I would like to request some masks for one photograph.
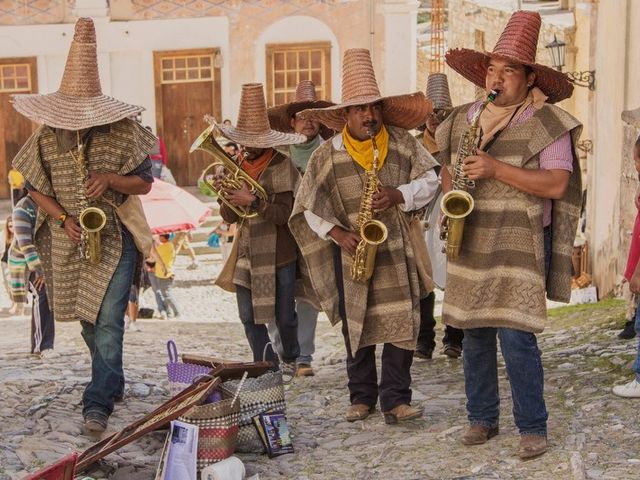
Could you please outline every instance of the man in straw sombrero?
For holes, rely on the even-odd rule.
[[[463,49],[450,50],[446,56],[447,65],[478,86],[498,93],[494,101],[483,110],[479,101],[455,109],[437,131],[436,138],[439,147],[443,189],[451,189],[450,165],[455,164],[460,137],[468,130],[471,119],[480,112],[478,152],[464,159],[463,171],[477,186],[470,190],[476,206],[466,220],[459,259],[449,259],[443,311],[443,323],[464,329],[464,366],[469,426],[461,440],[466,445],[482,444],[498,433],[499,402],[496,351],[496,333],[499,339],[511,386],[514,418],[521,436],[518,454],[522,459],[544,454],[547,447],[547,412],[543,396],[543,368],[535,334],[543,330],[546,317],[545,295],[553,300],[569,302],[571,290],[571,255],[581,204],[581,179],[575,147],[582,127],[577,120],[553,104],[571,96],[574,87],[562,73],[535,62],[541,19],[538,13],[519,11],[513,14],[492,52],[486,53]]]
[[[240,218],[227,204],[222,204],[220,211],[222,218],[230,224],[237,223],[238,227],[235,239],[236,255],[232,253],[225,265],[225,269],[233,269],[232,288],[236,292],[239,314],[255,361],[262,361],[266,351],[266,359],[278,363],[278,359],[272,350],[265,347],[270,342],[266,324],[275,322],[281,343],[282,370],[288,377],[295,373],[295,362],[300,352],[297,334],[297,320],[294,295],[296,274],[297,246],[287,224],[292,208],[295,194],[300,178],[298,171],[288,157],[273,147],[303,143],[308,139],[302,134],[277,132],[270,127],[262,84],[255,83],[242,85],[240,108],[236,126],[218,125],[224,136],[241,146],[241,168],[255,180],[265,190],[268,197],[266,201],[251,191],[246,182],[240,190],[224,189],[225,198],[234,205],[247,208],[258,215],[252,218]]]
[[[422,139],[425,147],[433,156],[439,152],[435,139],[435,133],[438,126],[448,115],[453,107],[446,74],[436,72],[428,75],[426,90],[426,97],[433,103],[433,112],[427,116],[423,130]],[[432,263],[434,283],[443,289],[446,277],[446,258],[441,249],[441,243],[437,227],[439,218],[441,214],[440,204],[443,189],[439,188],[437,193],[427,209],[428,218],[425,219],[428,225],[427,242]],[[431,292],[428,297],[421,300],[421,322],[415,354],[417,358],[431,359],[435,345],[435,330],[436,322],[434,314],[435,304],[435,292]],[[446,326],[442,340],[442,353],[451,358],[460,358],[462,351],[463,331],[450,326]],[[436,167],[437,172],[441,169]]]
[[[333,324],[341,322],[347,353],[347,370],[351,404],[346,413],[347,421],[363,420],[374,411],[378,398],[387,424],[420,417],[423,409],[411,406],[410,372],[420,320],[419,302],[432,288],[423,232],[418,226],[417,236],[422,245],[410,242],[410,213],[425,206],[432,197],[437,187],[437,177],[432,168],[437,164],[424,147],[406,131],[420,124],[431,111],[431,106],[422,93],[385,97],[380,95],[369,53],[367,49],[352,49],[345,52],[343,68],[342,103],[331,107],[306,110],[298,115],[316,119],[339,133],[316,150],[310,160],[296,199],[290,225],[306,262],[315,294]],[[356,247],[360,240],[357,225],[367,174],[373,167],[374,149],[370,134],[374,137],[379,151],[378,164],[379,191],[372,196],[373,217],[386,225],[389,237],[378,247],[373,275],[369,281],[362,283],[352,279],[350,272]],[[381,381],[378,385],[375,356],[376,344],[383,344]],[[424,267],[424,277],[419,277],[418,262]]]
[[[276,106],[268,109],[269,120],[272,128],[278,131],[289,133],[293,132],[307,136],[307,141],[303,143],[284,146],[284,153],[288,155],[300,173],[304,174],[309,160],[312,154],[325,139],[321,131],[321,124],[317,119],[297,117],[297,113],[309,108],[321,108],[332,106],[332,102],[317,99],[315,84],[309,80],[303,80],[297,85],[294,98],[291,102]],[[318,315],[319,311],[313,305],[305,292],[298,292],[296,299],[296,310],[298,318],[298,340],[300,348],[300,354],[296,361],[296,376],[314,376],[311,364],[315,350],[315,333]],[[277,351],[281,354],[282,349],[280,340],[275,323],[270,323],[268,327],[270,336],[273,340]]]
[[[14,108],[23,115],[41,124],[13,160],[13,165],[25,176],[31,195],[39,207],[36,226],[36,246],[45,263],[45,278],[55,317],[59,321],[81,321],[82,335],[90,351],[92,362],[92,374],[83,396],[83,414],[86,430],[103,432],[114,407],[114,400],[122,397],[124,390],[124,376],[122,363],[124,316],[138,255],[132,236],[117,218],[113,205],[120,205],[128,195],[148,193],[153,181],[148,153],[155,143],[155,137],[143,127],[128,118],[140,112],[143,108],[126,104],[102,94],[97,64],[95,28],[92,19],[82,17],[77,21],[60,88],[57,92],[45,95],[15,95],[13,102]],[[101,260],[95,265],[80,257],[82,230],[78,222],[80,212],[89,205],[97,207],[105,213],[106,223],[101,232]]]

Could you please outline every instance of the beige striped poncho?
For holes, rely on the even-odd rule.
[[[543,199],[526,193],[494,179],[476,180],[476,188],[470,191],[475,201],[475,209],[466,219],[462,247],[459,258],[448,262],[447,277],[443,310],[443,323],[459,328],[503,327],[532,332],[542,332],[546,318],[545,290],[550,299],[567,302],[570,298],[571,280],[571,256],[581,205],[581,180],[578,159],[574,152],[573,170],[566,195],[563,200],[553,200],[552,233],[552,257],[549,277],[544,285]],[[546,104],[528,120],[505,129],[488,152],[499,160],[513,166],[529,169],[539,169],[539,152],[570,130],[574,149],[581,131],[581,125],[575,118],[556,106]],[[468,129],[467,112],[471,103],[455,109],[437,131],[437,141],[441,151],[438,159],[450,169],[455,160],[461,135]]]
[[[56,321],[74,321],[79,320],[95,323],[107,288],[120,259],[122,248],[121,225],[112,207],[100,198],[95,204],[106,213],[107,222],[101,234],[102,250],[101,262],[94,266],[79,258],[79,248],[56,223],[40,208],[36,224],[36,247],[49,261],[45,262],[45,278]],[[54,132],[49,126],[41,126],[28,140],[13,160],[13,165],[39,193],[56,198],[67,213],[77,218],[80,209],[78,192],[85,190],[74,159],[68,151],[61,151]],[[104,173],[128,174],[143,162],[156,140],[150,132],[132,120],[125,119],[110,125],[108,131],[100,130],[92,134],[86,155],[89,170]],[[123,195],[108,189],[103,196],[116,204],[123,202]],[[50,242],[45,238],[47,229],[51,232]]]
[[[368,285],[352,282],[350,275],[352,258],[346,251],[342,251],[342,263],[345,304],[352,353],[365,346],[386,343],[392,343],[401,348],[411,350],[415,349],[419,324],[419,303],[421,291],[414,255],[406,225],[400,218],[408,215],[396,207],[377,214],[375,218],[383,222],[388,230],[388,239],[378,248],[374,273]],[[296,198],[292,215],[289,224],[306,263],[313,289],[324,311],[334,325],[342,320],[339,313],[335,271],[333,263],[333,243],[319,238],[309,227],[304,217],[304,211],[309,210],[325,220],[354,232],[366,173],[344,150],[336,151],[331,141],[326,141],[312,155]],[[387,125],[390,137],[387,157],[378,175],[383,185],[396,187],[423,176],[437,164],[420,143],[405,130]]]
[[[251,290],[254,318],[255,324],[265,324],[275,320],[277,228],[275,224],[267,221],[259,215],[252,218],[242,220],[238,227],[239,236],[238,259],[234,273],[233,281],[234,285],[240,285]],[[261,186],[267,193],[271,202],[277,193],[292,192],[295,196],[300,180],[300,174],[290,159],[278,151],[258,180]]]

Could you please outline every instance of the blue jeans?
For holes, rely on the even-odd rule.
[[[133,282],[137,259],[137,251],[131,239],[123,237],[122,255],[107,289],[101,305],[95,325],[82,321],[82,335],[89,349],[92,360],[92,377],[84,392],[83,399],[83,416],[92,411],[108,416],[113,412],[114,398],[122,394],[124,389],[123,354],[124,316],[127,307],[130,289]]]
[[[471,424],[478,424],[488,427],[498,426],[500,400],[498,388],[496,332],[500,340],[500,345],[511,387],[514,420],[521,434],[529,434],[546,435],[546,424],[548,416],[543,396],[544,383],[542,363],[535,334],[507,328],[478,328],[464,330],[463,349],[463,357],[468,417]]]
[[[154,272],[148,272],[149,281],[155,296],[157,306],[159,313],[167,312],[167,307],[164,300],[162,293],[160,290],[160,283],[158,277],[156,277]]]
[[[306,301],[297,299],[296,302],[296,311],[298,319],[298,341],[300,349],[300,354],[296,360],[296,364],[306,364],[311,365],[315,351],[315,333],[319,311]],[[269,337],[270,337],[278,354],[282,356],[283,352],[281,339],[275,322],[272,322],[267,325]]]
[[[637,307],[635,315],[635,330],[637,334],[638,340],[638,350],[636,358],[633,365],[633,368],[636,376],[636,380],[640,383],[640,307]]]
[[[295,308],[295,285],[296,261],[276,270],[275,323],[282,342],[282,360],[287,363],[295,362],[300,353],[297,335],[298,320]],[[262,361],[265,347],[270,341],[266,324],[256,324],[254,320],[251,290],[236,284],[236,293],[239,315],[252,351],[254,361]],[[264,359],[279,364],[273,348],[268,348]]]

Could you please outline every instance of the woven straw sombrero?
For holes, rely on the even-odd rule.
[[[552,68],[536,63],[535,59],[541,20],[539,13],[530,11],[518,11],[513,13],[492,52],[480,52],[469,49],[457,49],[449,50],[446,55],[446,62],[451,68],[476,85],[484,89],[488,63],[491,58],[498,58],[531,67],[536,76],[534,85],[538,87],[548,98],[547,102],[554,103],[570,97],[573,92],[573,85],[565,74]]]
[[[242,86],[239,114],[236,126],[230,126],[222,124],[218,124],[219,129],[225,137],[245,147],[266,148],[307,142],[307,136],[295,133],[285,133],[274,130],[270,126],[262,84],[258,83],[250,83]]]
[[[112,123],[127,117],[140,113],[144,108],[119,101],[102,93],[98,70],[96,36],[93,20],[89,18],[79,18],[76,23],[74,36],[69,52],[60,88],[57,92],[49,94],[25,94],[13,96],[13,106],[19,113],[36,122],[56,128],[76,130]]]
[[[426,97],[433,102],[433,109],[448,110],[453,108],[448,82],[447,75],[443,73],[432,73],[428,76],[426,90]]]
[[[622,112],[621,116],[622,120],[628,124],[637,128],[640,128],[640,108],[637,108],[633,110],[626,110]]]
[[[411,129],[423,123],[425,118],[432,112],[432,105],[422,92],[394,96],[382,97],[377,84],[369,50],[365,49],[350,49],[345,52],[343,63],[342,90],[342,104],[320,109],[315,108],[302,111],[297,115],[316,119],[333,130],[341,131],[346,122],[343,113],[344,108],[351,106],[371,104],[381,101],[383,105],[383,120],[385,124],[407,129]]]
[[[293,132],[290,119],[299,112],[311,108],[325,108],[334,105],[334,103],[317,99],[315,84],[309,80],[301,80],[296,88],[295,96],[292,102],[276,106],[268,109],[269,120],[272,128],[278,131],[285,132]]]

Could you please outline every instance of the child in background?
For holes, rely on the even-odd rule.
[[[4,245],[3,253],[0,261],[4,287],[7,294],[10,298],[8,263],[9,250],[14,237],[12,216],[11,215],[6,219],[3,237]],[[16,313],[17,305],[12,300],[8,313],[12,314]]]
[[[163,318],[179,317],[179,312],[176,303],[172,296],[172,285],[174,278],[173,266],[176,258],[176,250],[167,233],[159,236],[160,244],[156,247],[159,257],[163,262],[156,262],[154,274],[158,282],[158,290],[155,295],[162,301],[158,301],[158,306],[164,306],[160,313]],[[163,270],[162,263],[165,265]]]
[[[640,295],[640,212],[638,212],[636,218],[632,235],[627,265],[624,275],[625,279],[629,282],[629,287],[631,292],[636,295]],[[635,377],[632,381],[624,385],[614,386],[612,390],[614,394],[622,397],[633,398],[640,398],[640,343],[638,343],[637,355],[633,365]],[[640,137],[638,137],[634,146],[633,153],[635,168],[640,177]],[[635,316],[635,331],[640,333],[640,308],[637,308]],[[635,203],[637,208],[640,208],[640,201],[636,195]]]

